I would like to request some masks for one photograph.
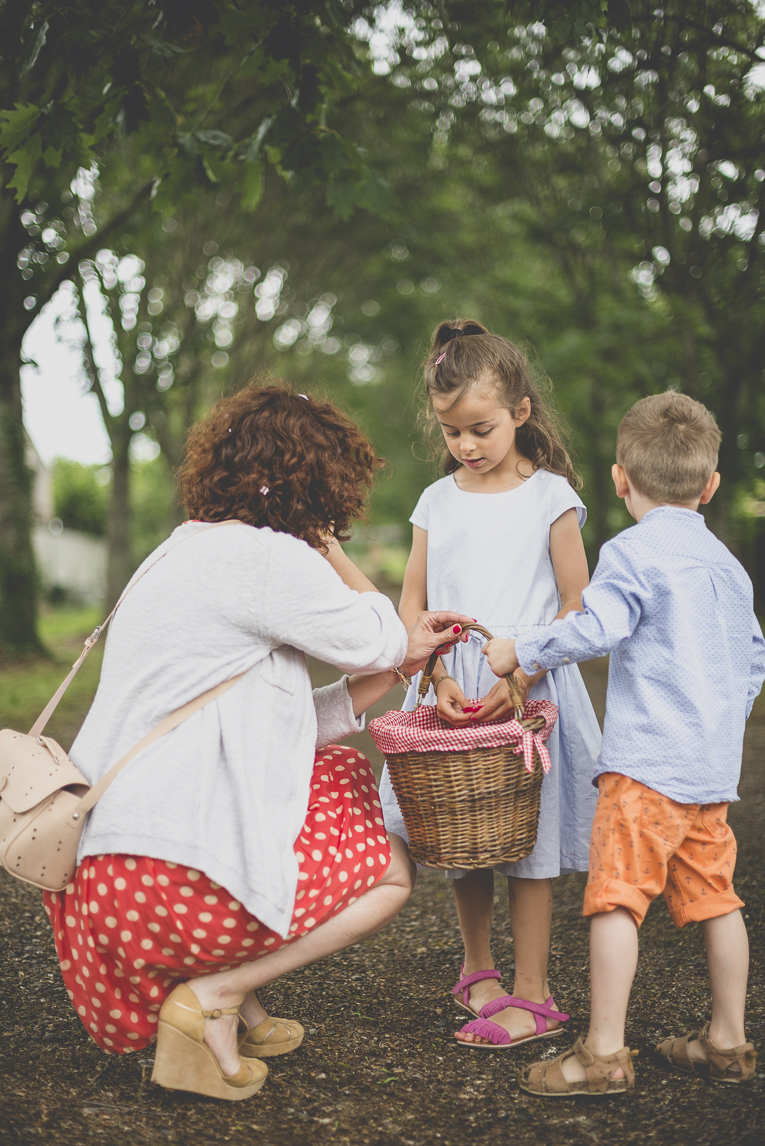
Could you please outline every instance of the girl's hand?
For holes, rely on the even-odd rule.
[[[470,722],[470,715],[464,712],[464,706],[466,702],[466,698],[457,682],[450,678],[446,678],[440,683],[436,692],[437,702],[437,713],[440,718],[451,725],[457,727],[467,726]]]
[[[459,640],[467,640],[470,634],[462,632],[462,625],[471,623],[472,617],[444,610],[420,613],[408,634],[408,646],[406,656],[399,668],[405,673],[410,676],[422,669],[432,654],[441,649],[446,651]]]
[[[510,719],[514,714],[514,708],[511,702],[507,681],[503,679],[498,681],[483,700],[480,710],[470,715],[470,720],[481,723],[501,718]],[[516,679],[522,691],[524,705],[527,698],[527,686],[524,679],[517,675]]]
[[[501,677],[513,672],[519,667],[519,662],[515,654],[515,640],[495,638],[482,647],[482,652],[487,658],[490,667],[495,676]]]

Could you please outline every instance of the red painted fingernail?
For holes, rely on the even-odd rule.
[[[453,627],[453,633],[458,634],[461,632],[461,628],[458,624]]]

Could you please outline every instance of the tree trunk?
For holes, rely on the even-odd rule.
[[[22,288],[16,266],[16,254],[23,244],[24,233],[9,195],[5,195],[0,209],[3,225],[2,247],[0,251],[0,314],[4,315],[0,333],[0,651],[10,655],[21,652],[38,652],[43,649],[37,630],[37,610],[39,586],[31,536],[32,514],[32,471],[27,467],[19,369],[21,343],[28,321],[19,296]]]
[[[107,595],[106,610],[110,611],[118,599],[134,570],[130,539],[130,469],[129,446],[132,434],[128,427],[121,425],[113,428],[110,434],[112,450],[112,488],[107,530],[108,555],[107,564]]]

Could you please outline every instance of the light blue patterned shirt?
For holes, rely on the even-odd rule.
[[[573,613],[518,640],[515,653],[526,673],[611,654],[603,744],[594,773],[615,772],[627,775],[680,803],[711,803],[736,801],[745,723],[765,678],[765,642],[753,610],[752,584],[742,566],[706,526],[699,512],[663,505],[647,513],[640,522],[604,545],[590,586],[583,592],[583,612]]]

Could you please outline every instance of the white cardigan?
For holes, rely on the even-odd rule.
[[[146,565],[164,550],[169,553],[129,592],[109,628],[98,694],[69,755],[91,783],[169,713],[217,683],[248,671],[233,688],[131,760],[89,815],[77,857],[115,853],[144,855],[194,867],[222,885],[262,922],[286,938],[295,899],[298,869],[292,846],[305,820],[315,750],[363,729],[363,718],[355,719],[345,680],[312,693],[305,652],[347,672],[373,673],[399,664],[405,657],[407,636],[390,600],[380,593],[350,591],[323,557],[294,536],[244,525],[209,530],[174,549],[177,542],[205,528],[202,523],[186,522],[147,559]]]

